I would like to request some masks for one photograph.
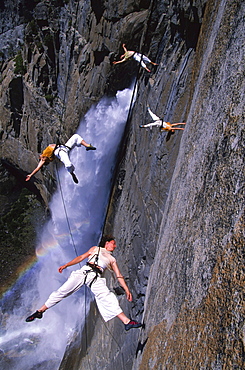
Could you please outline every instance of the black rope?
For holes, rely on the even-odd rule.
[[[85,342],[86,356],[88,360],[89,369],[91,369],[90,361],[88,353],[88,339],[87,322],[86,318],[87,312],[86,306],[87,302],[87,287],[85,283],[84,287],[85,289],[84,298],[85,302],[84,306],[85,306],[84,312],[84,316],[85,324],[84,322],[85,338]]]
[[[62,104],[62,109],[60,117],[60,122],[59,129],[57,132],[57,140],[56,144],[58,145],[60,144],[60,140],[61,128],[63,122],[65,109],[65,102],[67,93],[68,85],[68,81],[70,73],[70,69],[71,65],[72,57],[73,52],[75,43],[75,35],[77,22],[79,5],[79,0],[77,0],[77,4],[75,14],[75,21],[73,34],[72,41],[70,49],[70,53],[68,65],[67,74],[65,83],[65,87]]]
[[[118,155],[116,160],[115,169],[118,169],[123,160],[125,156],[126,146],[128,141],[129,133],[129,125],[131,118],[133,107],[133,102],[139,76],[141,66],[141,62],[143,58],[143,54],[144,48],[143,50],[144,42],[142,47],[140,46],[141,55],[141,59],[139,65],[137,69],[136,78],[130,103],[129,111],[127,117],[122,140],[118,151]],[[146,21],[147,26],[144,35],[144,31],[142,35],[142,39],[145,42],[147,34],[149,29],[150,21],[152,16],[153,10],[154,0],[152,0],[149,8],[150,10],[147,22]],[[114,186],[116,179],[117,175],[117,171],[115,170],[113,175],[112,182],[111,190],[109,198],[110,199],[112,195]],[[105,218],[106,219],[108,215],[109,205],[108,205],[106,213]],[[105,226],[105,224],[102,233],[103,234]]]
[[[57,134],[56,145],[54,151],[60,145],[61,145],[60,141],[61,127],[64,116],[65,106],[65,102],[67,93],[68,85],[68,80],[69,76],[72,57],[73,49],[74,49],[75,37],[76,27],[78,14],[79,4],[79,0],[77,0],[76,10],[75,15],[75,19],[74,30],[72,40],[72,44],[71,44],[69,60],[67,73],[65,85],[65,89],[63,98],[62,107],[62,112],[60,118],[60,124],[58,132],[57,130]],[[63,205],[66,219],[73,246],[76,256],[78,256],[78,255],[73,237],[71,229],[67,212],[66,208],[63,194],[61,185],[58,171],[57,166],[57,162],[56,165],[56,169],[57,177],[61,195]],[[79,265],[80,267],[80,262]]]
[[[66,219],[69,231],[69,235],[70,234],[73,246],[76,255],[78,258],[78,255],[75,244],[73,237],[69,220],[67,212],[65,203],[62,189],[59,176],[57,165],[57,162],[56,164],[56,170],[57,176],[60,192],[63,205]],[[79,265],[80,267],[80,262]]]
[[[101,319],[103,318],[100,318],[104,326],[105,327],[112,338],[117,345],[119,349],[122,356],[122,361],[123,369],[126,369],[125,366],[124,358],[123,353],[121,350],[122,349],[122,345],[121,347],[112,333],[109,329],[105,322]]]

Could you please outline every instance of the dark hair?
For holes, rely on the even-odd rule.
[[[105,247],[105,243],[108,242],[113,241],[111,240],[115,240],[114,236],[110,235],[106,235],[102,237],[100,242],[99,245],[100,248],[104,248]]]

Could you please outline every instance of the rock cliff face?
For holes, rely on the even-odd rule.
[[[57,129],[65,137],[73,133],[85,111],[105,93],[112,94],[131,83],[137,71],[134,63],[112,66],[111,61],[122,53],[120,46],[124,41],[129,49],[142,51],[159,64],[149,73],[139,69],[137,97],[121,148],[118,166],[104,231],[111,232],[116,236],[119,247],[116,256],[134,297],[133,303],[129,305],[124,296],[119,296],[120,304],[127,314],[144,322],[145,328],[125,333],[119,319],[104,324],[93,306],[91,311],[90,330],[83,333],[87,343],[78,335],[68,347],[60,369],[196,369],[242,369],[244,365],[245,328],[244,323],[244,127],[244,3],[237,0],[179,1],[67,1],[43,1],[29,7],[29,1],[4,1],[0,8],[3,16],[8,9],[9,22],[1,20],[2,34],[0,38],[1,53],[1,158],[18,170],[14,175],[19,181],[36,164],[37,154],[48,142],[55,140]],[[157,129],[140,129],[139,124],[151,122],[147,105],[159,116],[170,122],[186,122],[185,130],[170,135]],[[31,184],[46,203],[54,187],[53,173],[46,170],[39,177],[40,183]],[[13,39],[13,34],[17,35],[10,50],[6,51],[6,37]],[[18,17],[14,17],[16,6],[22,9]]]

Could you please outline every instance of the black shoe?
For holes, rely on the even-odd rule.
[[[71,175],[73,179],[73,181],[77,184],[79,182],[75,174],[73,173],[71,173]]]
[[[137,328],[142,327],[142,324],[136,321],[132,320],[127,324],[125,324],[125,330],[127,331],[131,329],[132,328]]]
[[[96,150],[97,149],[93,146],[92,145],[91,143],[89,146],[90,147],[86,147],[86,151],[92,150]]]
[[[26,318],[26,322],[30,322],[36,319],[36,318],[41,319],[43,315],[43,313],[37,310],[36,312]]]

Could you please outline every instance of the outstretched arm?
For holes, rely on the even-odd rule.
[[[68,267],[79,263],[90,256],[94,251],[96,247],[93,247],[88,250],[88,251],[81,255],[76,257],[75,258],[64,265],[60,266],[58,270],[61,274],[63,270]]]
[[[40,170],[45,163],[45,160],[43,159],[41,159],[38,164],[38,165],[33,171],[31,174],[27,175],[26,180],[27,181],[29,181],[32,176]]]
[[[118,61],[114,61],[113,64],[115,64],[122,63],[126,61],[126,60],[125,56],[124,58]]]
[[[121,60],[113,62],[113,64],[116,64],[121,63],[126,61],[126,59],[124,55],[126,54],[128,50],[126,49],[125,44],[122,44],[122,46],[124,50],[124,52],[125,54],[121,56]]]
[[[116,261],[112,263],[113,272],[114,271],[119,283],[125,291],[128,301],[132,301],[132,295],[124,279],[124,278],[121,273],[116,262]]]
[[[122,46],[124,50],[125,54],[128,50],[126,48],[125,44],[122,44]]]

